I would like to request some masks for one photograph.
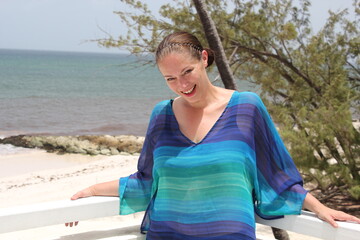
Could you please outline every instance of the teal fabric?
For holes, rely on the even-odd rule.
[[[255,223],[254,212],[265,218],[281,217],[286,214],[299,214],[307,192],[302,188],[302,180],[271,119],[262,101],[256,94],[247,92],[234,92],[225,110],[213,127],[201,142],[195,143],[182,134],[172,110],[172,100],[160,102],[153,110],[143,149],[138,161],[138,172],[120,179],[120,214],[128,214],[140,211],[146,211],[142,227],[142,231],[148,231],[147,239],[255,239]]]

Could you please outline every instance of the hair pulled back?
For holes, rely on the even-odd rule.
[[[193,35],[187,32],[176,32],[171,34],[170,34],[164,38],[158,46],[156,53],[156,60],[157,64],[164,56],[166,56],[171,53],[175,52],[179,53],[183,53],[187,52],[193,57],[201,61],[202,51],[205,50],[208,54],[208,61],[207,67],[209,67],[214,61],[215,56],[213,50],[207,48],[203,48],[199,40]]]

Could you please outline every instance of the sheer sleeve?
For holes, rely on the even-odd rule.
[[[277,131],[274,124],[261,99],[256,95],[256,108],[254,119],[254,125],[256,164],[256,177],[254,185],[254,190],[255,211],[260,217],[267,218],[275,218],[291,214],[300,214],[305,196],[307,192],[303,187],[303,181],[291,157]]]
[[[119,183],[120,211],[120,215],[124,215],[142,211],[145,211],[149,204],[155,191],[153,185],[153,178],[152,174],[153,164],[153,152],[160,126],[157,121],[157,117],[159,113],[162,109],[165,102],[161,102],[154,109],[151,115],[150,120],[144,142],[142,150],[138,160],[137,172],[129,176],[120,178]]]

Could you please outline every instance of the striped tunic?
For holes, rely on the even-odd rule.
[[[141,227],[142,232],[147,232],[146,239],[151,240],[163,239],[176,240],[255,239],[255,213],[264,218],[274,218],[289,214],[299,214],[302,208],[303,201],[307,193],[302,186],[302,179],[282,141],[262,101],[256,94],[248,92],[234,92],[224,111],[212,128],[200,143],[195,143],[182,134],[172,109],[172,100],[163,101],[156,105],[152,113],[142,152],[139,158],[137,172],[127,177],[120,178],[120,214],[129,214],[141,211],[146,211]]]

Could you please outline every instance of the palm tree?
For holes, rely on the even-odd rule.
[[[224,50],[214,22],[208,13],[206,9],[207,8],[205,2],[202,0],[193,0],[196,9],[199,16],[204,29],[205,36],[211,49],[215,52],[216,56],[215,61],[221,78],[225,88],[230,89],[236,89],[235,80],[230,67]]]

